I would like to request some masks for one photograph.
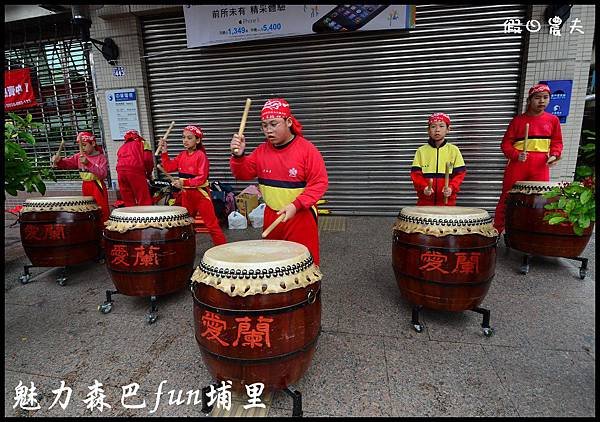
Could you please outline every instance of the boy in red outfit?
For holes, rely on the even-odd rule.
[[[288,102],[280,98],[267,100],[261,112],[262,128],[266,140],[249,155],[244,155],[245,145],[245,137],[234,133],[230,145],[233,152],[230,161],[230,167],[235,178],[239,180],[249,180],[257,178],[263,198],[267,206],[264,213],[264,227],[268,227],[280,214],[286,214],[283,220],[266,238],[294,241],[304,245],[308,248],[317,266],[320,262],[316,202],[324,195],[328,186],[328,178],[323,158],[317,148],[302,136],[302,127],[292,114]]]
[[[107,221],[110,215],[110,211],[108,203],[108,193],[104,180],[107,176],[108,172],[108,161],[101,148],[97,145],[95,136],[89,132],[80,132],[77,136],[76,142],[81,144],[81,148],[83,155],[79,152],[67,158],[61,158],[57,155],[52,156],[52,160],[54,167],[61,169],[79,169],[82,180],[82,192],[84,196],[93,196],[95,201],[101,209],[101,223]]]
[[[153,168],[152,152],[147,150],[144,145],[145,141],[136,130],[128,130],[124,136],[124,143],[117,152],[117,162],[116,167],[120,192],[125,207],[147,205],[153,205],[147,180],[150,176]]]
[[[558,117],[544,111],[550,100],[550,88],[544,84],[536,84],[529,90],[527,102],[527,111],[513,118],[510,123],[501,143],[501,149],[509,161],[505,170],[501,195],[495,211],[494,226],[500,234],[504,231],[506,199],[511,188],[516,181],[549,181],[549,168],[555,165],[561,155],[563,147],[561,127]],[[529,124],[527,151],[523,151],[524,147],[525,129],[526,124]]]
[[[452,206],[456,204],[456,197],[466,173],[466,167],[459,148],[453,144],[448,143],[445,138],[450,130],[450,117],[443,113],[434,113],[429,117],[428,126],[429,139],[427,144],[421,146],[416,151],[411,170],[411,178],[418,197],[417,206],[441,206],[445,205]],[[451,164],[448,187],[445,187],[446,164]],[[447,197],[447,205],[443,202]]]
[[[208,179],[209,173],[209,162],[202,142],[203,134],[200,128],[196,126],[190,125],[183,129],[183,144],[186,150],[181,152],[175,159],[170,160],[167,151],[166,139],[162,139],[158,142],[162,150],[161,159],[164,170],[168,172],[179,171],[179,178],[172,182],[172,185],[182,190],[182,204],[188,211],[189,215],[193,218],[198,211],[211,235],[214,246],[226,243],[227,241],[219,225],[211,198]]]

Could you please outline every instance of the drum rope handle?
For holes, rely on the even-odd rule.
[[[249,315],[258,314],[262,315],[267,314],[274,314],[288,312],[314,303],[320,294],[320,286],[314,291],[310,288],[306,300],[284,307],[260,309],[239,309],[219,308],[205,303],[201,301],[196,297],[194,289],[194,283],[190,283],[190,288],[194,302],[216,313],[225,314],[240,314]]]

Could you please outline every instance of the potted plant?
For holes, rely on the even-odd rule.
[[[595,220],[595,176],[588,176],[580,181],[576,180],[570,183],[565,182],[542,195],[547,199],[556,199],[543,207],[550,211],[543,217],[550,225],[563,224],[570,224],[574,233],[579,236],[586,234],[590,234]]]

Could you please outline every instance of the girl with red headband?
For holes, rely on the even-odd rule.
[[[116,167],[121,198],[125,207],[148,205],[152,205],[152,201],[148,184],[148,180],[151,176],[154,163],[149,146],[136,130],[128,130],[124,135],[124,144],[117,150],[117,162]]]
[[[92,133],[83,131],[78,133],[76,140],[81,146],[82,153],[78,152],[71,156],[66,158],[60,158],[57,154],[52,157],[54,167],[61,169],[79,169],[79,174],[82,179],[82,194],[85,196],[93,196],[95,201],[101,209],[101,223],[107,221],[110,215],[110,211],[108,203],[108,193],[104,180],[107,176],[108,172],[108,161],[101,148],[97,145],[95,136]]]
[[[233,152],[230,162],[230,167],[235,178],[241,180],[250,180],[257,177],[262,196],[267,206],[264,213],[264,227],[268,227],[280,214],[286,214],[283,220],[266,238],[294,241],[303,244],[308,248],[317,266],[320,262],[316,202],[324,195],[328,186],[328,178],[323,158],[317,148],[302,135],[302,127],[292,114],[288,102],[281,98],[274,98],[267,101],[261,111],[261,124],[266,140],[248,155],[244,155],[245,145],[245,137],[234,133],[230,145]]]
[[[500,234],[505,230],[505,202],[509,192],[515,182],[520,181],[549,181],[549,168],[555,165],[560,158],[563,147],[561,127],[558,117],[545,111],[550,99],[550,88],[544,84],[536,84],[528,91],[527,108],[525,113],[516,116],[511,120],[502,140],[501,148],[508,161],[504,174],[502,192],[495,211],[494,226]],[[526,124],[529,124],[528,134],[527,151],[524,152]]]
[[[446,205],[451,206],[456,204],[456,197],[466,173],[466,167],[459,148],[453,144],[448,143],[445,138],[450,130],[450,117],[443,113],[434,113],[429,117],[428,126],[429,139],[427,144],[421,146],[416,151],[411,170],[411,178],[418,197],[417,206],[441,206]],[[448,187],[445,187],[445,176],[447,163],[452,166],[449,176]]]
[[[189,125],[183,129],[183,144],[186,150],[181,152],[175,159],[170,160],[167,151],[166,140],[162,139],[158,142],[162,152],[161,157],[163,169],[168,172],[179,171],[179,178],[172,182],[172,185],[182,190],[182,203],[192,218],[199,212],[208,230],[215,246],[228,242],[219,225],[211,198],[208,179],[209,175],[209,162],[202,142],[203,134],[201,129],[197,126]]]

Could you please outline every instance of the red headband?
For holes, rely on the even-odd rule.
[[[194,134],[198,139],[202,139],[203,137],[203,133],[201,129],[201,128],[198,127],[193,125],[188,125],[182,130],[184,131],[188,131]]]
[[[544,84],[536,84],[530,88],[528,93],[528,97],[532,96],[534,94],[541,92],[546,92],[551,95],[551,91],[548,85]]]
[[[96,143],[96,139],[94,135],[92,133],[85,131],[78,133],[76,141],[78,143]]]
[[[448,115],[444,113],[434,113],[429,117],[428,124],[430,125],[435,122],[440,121],[445,122],[448,127],[450,126],[450,119]]]
[[[143,143],[143,140],[139,134],[136,130],[127,130],[124,135],[124,139],[126,142],[132,140],[141,140]]]
[[[295,134],[302,135],[302,126],[298,120],[291,114],[291,110],[289,104],[285,99],[281,98],[273,98],[266,101],[261,111],[261,120],[264,120],[276,118],[291,118],[292,122],[291,131]]]

